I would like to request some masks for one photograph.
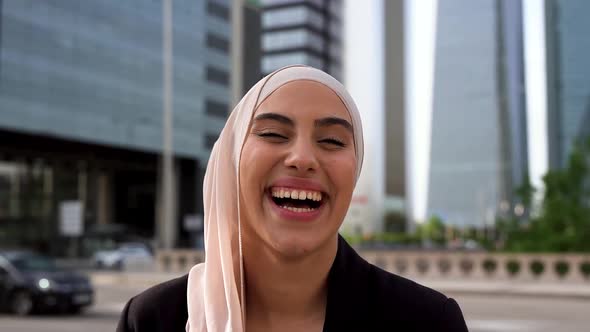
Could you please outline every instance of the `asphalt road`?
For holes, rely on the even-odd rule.
[[[458,300],[463,310],[471,332],[541,332],[548,331],[571,332],[587,332],[590,325],[590,300],[529,297],[486,296],[472,295],[449,294]],[[120,312],[128,298],[141,291],[141,287],[123,287],[114,285],[97,287],[96,300],[95,305],[79,316],[57,315],[37,315],[26,318],[17,318],[4,314],[0,314],[0,332],[67,332],[74,331],[95,332],[114,331]]]

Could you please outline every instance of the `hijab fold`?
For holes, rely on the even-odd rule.
[[[243,332],[245,328],[244,290],[243,251],[241,240],[241,226],[239,218],[239,174],[241,151],[248,133],[253,115],[258,106],[277,89],[290,82],[298,80],[309,80],[324,84],[339,96],[351,116],[357,160],[356,179],[360,174],[363,157],[363,136],[360,115],[353,100],[341,83],[323,71],[307,66],[297,65],[282,68],[266,76],[250,89],[233,110],[212,150],[205,174],[203,187],[205,262],[195,265],[189,272],[187,292],[188,318],[186,332]]]

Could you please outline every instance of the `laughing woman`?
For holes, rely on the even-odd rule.
[[[364,260],[337,233],[347,212],[363,160],[363,139],[360,115],[351,97],[340,83],[322,71],[306,66],[290,66],[266,76],[252,88],[234,109],[212,151],[204,181],[204,205],[206,262],[193,267],[188,275],[156,286],[131,299],[123,311],[117,331],[210,331],[468,331],[460,309],[455,301],[435,291],[375,267]]]

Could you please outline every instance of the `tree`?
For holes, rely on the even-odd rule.
[[[506,238],[505,248],[512,251],[549,251],[554,252],[577,251],[590,252],[590,139],[575,145],[565,168],[549,171],[543,178],[545,190],[539,216],[532,218],[528,224],[523,224],[514,219],[502,220],[498,226],[499,230],[505,234]],[[530,207],[533,187],[524,185],[517,193],[521,198],[524,204]]]
[[[433,216],[426,222],[418,227],[417,232],[420,238],[427,241],[438,244],[445,244],[445,226],[443,221],[438,216]]]

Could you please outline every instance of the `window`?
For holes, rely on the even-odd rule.
[[[207,12],[213,16],[215,16],[222,19],[226,21],[229,21],[229,9],[225,6],[216,2],[208,1],[207,4]]]
[[[263,12],[262,17],[262,28],[271,28],[283,26],[298,25],[310,25],[318,29],[323,29],[323,17],[314,10],[304,6],[294,7],[271,10]]]
[[[205,111],[206,115],[214,116],[216,117],[223,118],[225,119],[227,115],[229,110],[229,106],[227,104],[207,99],[205,105]]]
[[[225,53],[228,53],[229,49],[229,42],[226,38],[216,35],[212,33],[208,32],[206,37],[206,41],[207,47],[221,51]]]
[[[207,80],[216,83],[227,86],[228,84],[229,86],[229,75],[226,71],[209,66],[208,66],[206,70],[206,76]]]
[[[341,39],[342,29],[340,22],[332,20],[329,25],[329,32],[331,37],[336,37],[334,38]]]
[[[330,14],[337,17],[341,17],[342,13],[342,5],[341,1],[331,0],[333,1],[329,1],[329,10]]]
[[[302,29],[296,29],[298,30],[272,32],[264,34],[262,40],[262,49],[265,51],[270,51],[283,49],[308,47],[316,51],[321,52],[323,51],[323,45],[322,38],[316,34],[310,31]]]

